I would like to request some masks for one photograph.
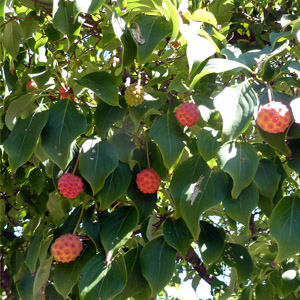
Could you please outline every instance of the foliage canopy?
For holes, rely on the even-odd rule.
[[[300,239],[300,100],[299,96],[300,54],[300,7],[296,0],[218,0],[208,1],[144,0],[90,1],[36,0],[0,0],[0,143],[1,291],[3,299],[81,299],[124,300],[165,299],[164,287],[182,283],[182,273],[197,287],[201,278],[209,283],[213,299],[299,299],[300,281],[299,265]],[[280,101],[289,108],[292,118],[290,126],[282,133],[271,134],[260,129],[255,121],[258,110],[269,101]],[[51,246],[57,237],[74,232],[82,238],[84,249],[74,263],[59,263],[52,259]],[[74,199],[63,198],[58,191],[57,183],[62,173],[73,173],[84,181],[84,191]],[[161,178],[160,190],[151,194],[143,194],[136,186],[136,174],[150,166]],[[183,127],[175,117],[176,110],[184,101],[197,104],[201,117],[195,126]],[[129,106],[124,97],[126,87],[133,83],[139,83],[145,91],[143,102],[137,106]],[[223,280],[226,272],[230,273],[230,280]],[[38,87],[27,85],[32,79]]]

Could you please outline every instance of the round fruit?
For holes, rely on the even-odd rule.
[[[84,185],[81,178],[70,173],[66,173],[61,176],[58,180],[58,188],[60,192],[64,197],[69,198],[76,198],[83,190],[83,185]]]
[[[72,91],[67,85],[64,89],[64,87],[60,87],[59,91],[60,97],[60,99],[65,99],[69,97],[69,95],[71,99],[74,100],[74,96]]]
[[[144,92],[143,88],[140,84],[136,83],[132,84],[126,88],[125,95],[125,99],[128,105],[131,106],[136,106],[142,103],[144,99]]]
[[[51,245],[52,254],[56,260],[63,263],[67,263],[71,261],[75,261],[76,259],[80,254],[80,253],[83,249],[82,242],[79,237],[75,234],[65,234],[56,239],[52,246]]]
[[[200,112],[198,108],[195,104],[191,103],[183,103],[177,108],[176,113],[175,115],[179,123],[185,126],[191,127],[197,123],[200,117]]]
[[[257,115],[256,123],[260,128],[269,133],[278,133],[283,132],[288,128],[291,121],[291,117],[290,112],[286,105],[280,102],[273,101],[264,105],[263,105]]]
[[[155,192],[159,189],[161,182],[161,180],[159,175],[157,172],[150,168],[146,169],[145,169],[138,173],[136,178],[136,182],[139,190],[144,193],[150,193],[150,194]]]
[[[29,80],[31,81],[28,81],[25,88],[26,88],[27,91],[29,88],[33,88],[38,89],[38,87],[35,81],[33,80]]]

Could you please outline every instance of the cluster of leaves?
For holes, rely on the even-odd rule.
[[[299,261],[300,196],[299,191],[300,155],[299,75],[300,71],[300,11],[296,1],[216,0],[212,1],[132,0],[116,1],[0,0],[0,127],[1,189],[0,193],[1,241],[1,292],[5,298],[26,300],[39,299],[156,299],[167,284],[180,284],[180,274],[186,272],[196,288],[201,278],[210,283],[212,295],[219,299],[298,299],[300,286]],[[270,134],[259,129],[254,122],[257,109],[270,100],[281,101],[287,105],[293,117],[291,125],[284,133]],[[56,238],[75,229],[84,242],[84,249],[77,261],[66,264],[54,262],[51,253],[51,245]],[[58,194],[57,179],[64,173],[73,171],[84,180],[84,192],[74,199],[67,199]],[[135,185],[136,173],[150,166],[161,176],[162,184],[157,194],[142,194]],[[202,116],[197,124],[189,128],[181,126],[175,118],[175,110],[183,101],[194,102],[198,107]],[[134,82],[141,82],[145,91],[145,102],[135,107],[128,107],[124,98],[125,87]],[[223,282],[221,276],[230,269],[230,282]],[[60,99],[59,90],[66,87],[67,99]],[[25,88],[29,80],[34,80],[38,88]]]

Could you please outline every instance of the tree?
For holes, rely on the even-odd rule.
[[[1,191],[1,291],[3,299],[114,299],[164,299],[164,286],[180,284],[184,271],[195,288],[201,279],[209,283],[214,299],[299,299],[300,208],[299,180],[300,164],[300,116],[299,83],[300,33],[299,4],[295,1],[218,0],[210,1],[133,0],[100,1],[0,0]],[[73,246],[81,253],[73,261],[61,263],[53,243],[69,251],[70,245],[60,238],[68,234],[79,236],[82,246]],[[286,112],[269,120],[269,113],[276,114],[276,110]],[[231,280],[224,281],[222,275],[228,272]],[[288,123],[283,129],[279,122]]]

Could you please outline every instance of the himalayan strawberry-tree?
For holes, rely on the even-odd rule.
[[[0,125],[1,189],[0,193],[1,241],[1,299],[37,300],[42,299],[143,300],[168,298],[164,287],[180,285],[183,281],[191,279],[195,290],[202,279],[211,285],[212,299],[288,299],[299,299],[300,281],[300,195],[299,191],[300,153],[300,12],[297,0],[215,0],[211,1],[141,0],[73,0],[0,0]]]

